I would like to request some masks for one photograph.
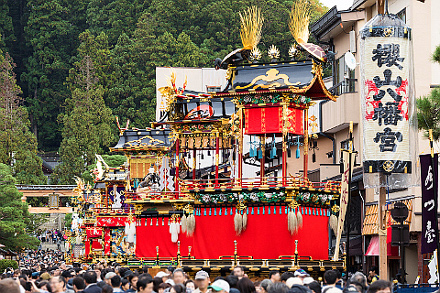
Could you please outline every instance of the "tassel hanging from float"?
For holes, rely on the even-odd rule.
[[[243,223],[243,219],[240,213],[238,211],[235,213],[234,220],[234,227],[237,235],[240,235],[242,231]]]
[[[270,158],[272,159],[276,157],[277,156],[277,152],[275,138],[276,140],[275,136],[275,134],[273,137],[272,146],[270,154]]]
[[[187,218],[185,214],[184,214],[181,219],[181,229],[184,234],[187,230]]]
[[[245,209],[243,212],[242,227],[242,231],[245,231],[247,227],[247,220],[248,222],[247,212]]]
[[[296,158],[299,159],[300,157],[300,145],[301,145],[299,136],[297,136],[297,140],[296,145],[297,145],[296,154]]]
[[[331,229],[332,229],[335,235],[337,232],[337,223],[338,221],[336,215],[332,214],[329,219],[329,224]]]
[[[256,157],[256,152],[254,142],[252,139],[252,136],[250,136],[249,146],[250,144],[249,152],[249,156],[252,157]]]
[[[298,229],[303,227],[303,217],[301,213],[300,208],[298,208],[298,211],[296,215],[297,219],[297,221]]]
[[[174,244],[175,243],[178,241],[178,234],[180,231],[180,225],[174,221],[172,221],[170,225],[170,231],[169,229],[171,236],[171,240]]]
[[[288,214],[288,229],[292,236],[298,229],[298,227],[297,218],[294,211],[292,210],[290,210]]]
[[[258,159],[260,159],[260,161],[263,157],[262,149],[262,145],[263,144],[259,143],[259,146],[257,154]]]
[[[194,214],[191,214],[187,217],[186,222],[186,231],[188,236],[192,236],[194,232],[195,228],[195,219]]]

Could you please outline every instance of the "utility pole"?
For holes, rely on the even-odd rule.
[[[387,254],[387,243],[386,214],[386,187],[380,187],[379,195],[378,210],[378,226],[379,248],[379,274],[380,278],[384,280],[388,280]],[[385,174],[380,173],[381,179],[380,179],[383,183]]]

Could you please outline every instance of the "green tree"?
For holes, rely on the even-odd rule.
[[[62,162],[56,169],[53,176],[54,181],[60,183],[73,183],[74,176],[80,176],[94,161],[96,153],[103,153],[105,148],[114,142],[113,136],[111,130],[111,125],[113,121],[113,116],[111,111],[104,103],[102,86],[97,85],[97,80],[94,74],[94,66],[90,56],[85,56],[74,78],[70,78],[72,94],[66,101],[66,112],[58,117],[63,126],[62,133],[63,138],[60,148],[60,154]]]
[[[23,248],[36,248],[39,242],[36,238],[29,235],[28,233],[32,233],[32,219],[28,211],[27,204],[21,201],[22,195],[15,186],[16,181],[13,176],[9,166],[0,163],[0,242],[8,248],[17,251]]]
[[[68,91],[64,83],[71,67],[70,60],[75,51],[77,44],[76,28],[70,21],[70,12],[66,4],[58,0],[27,0],[27,6],[30,11],[25,29],[27,44],[32,48],[32,55],[26,59],[26,71],[22,76],[23,81],[27,82],[27,88],[28,96],[26,100],[32,123],[32,129],[38,139],[40,148],[48,151],[57,149],[61,140],[60,131],[60,126],[57,122],[57,117],[62,111],[61,106],[68,95]]]
[[[2,36],[0,39],[0,47],[3,51],[7,51],[7,45],[10,45],[13,40],[14,42],[15,38],[13,24],[11,15],[10,14],[8,0],[0,0],[0,36]]]
[[[24,184],[40,184],[45,182],[45,177],[42,171],[42,162],[41,158],[37,156],[37,145],[36,138],[29,129],[30,124],[26,110],[22,105],[23,99],[19,96],[21,93],[21,89],[16,83],[15,74],[13,70],[15,65],[7,52],[4,57],[0,52],[0,148],[0,162],[12,167],[14,175],[19,183]]]
[[[427,131],[432,128],[433,135],[433,139],[437,141],[440,137],[440,88],[436,88],[431,91],[430,95],[418,98],[417,101],[417,110],[418,128]],[[436,62],[440,64],[440,45],[435,50],[432,57],[432,61]]]
[[[87,23],[88,21],[90,31],[96,35],[105,32],[109,38],[109,42],[111,45],[115,45],[120,36],[124,33],[126,34],[130,34],[134,31],[138,19],[140,15],[149,5],[150,1],[140,0],[89,0],[87,11]]]

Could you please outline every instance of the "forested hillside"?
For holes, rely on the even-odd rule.
[[[20,97],[20,102],[14,107],[22,112],[23,123],[34,136],[38,145],[27,147],[33,151],[60,151],[64,165],[58,171],[58,182],[70,182],[72,173],[81,174],[93,161],[95,152],[105,152],[107,147],[115,143],[116,139],[114,116],[118,116],[122,122],[130,118],[130,126],[145,127],[155,118],[155,66],[213,66],[214,58],[221,58],[234,49],[241,47],[239,17],[238,12],[252,5],[260,7],[265,19],[260,46],[265,50],[274,43],[285,56],[293,40],[288,28],[289,13],[293,1],[273,0],[47,0],[0,0],[0,55],[12,57],[0,59],[16,65],[14,72],[9,71],[8,76],[16,81],[17,90],[14,94]],[[312,0],[312,22],[328,10],[316,0]]]

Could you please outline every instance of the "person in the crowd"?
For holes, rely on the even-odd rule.
[[[121,288],[120,289],[121,283],[121,277],[117,275],[115,275],[109,280],[111,281],[111,285],[113,289],[113,292],[123,292]]]
[[[302,285],[300,286],[304,285],[302,279],[298,277],[292,277],[294,278],[289,278],[286,282],[286,284],[289,289],[292,288],[293,285]]]
[[[78,293],[83,292],[86,286],[84,279],[80,276],[76,276],[76,277],[72,279],[72,286],[74,290],[75,293]]]
[[[276,270],[273,270],[269,272],[269,278],[272,282],[273,283],[280,282],[281,280],[280,272]]]
[[[366,290],[368,285],[367,281],[367,277],[361,272],[355,272],[351,277],[349,281],[350,284],[356,286],[358,290],[362,293],[364,293]]]
[[[170,289],[170,293],[184,293],[186,292],[186,288],[182,285],[184,284],[179,284],[172,286]]]
[[[295,277],[294,273],[290,272],[286,272],[282,274],[281,277],[281,282],[286,283],[287,280],[292,277]]]
[[[128,279],[130,283],[130,288],[125,292],[128,293],[133,292],[137,292],[138,289],[137,286],[138,279],[139,277],[137,273],[135,274],[130,271],[127,271],[125,275],[128,275]]]
[[[378,274],[378,268],[376,266],[372,266],[369,271],[367,279],[368,283],[370,283],[370,284],[380,279],[379,275]]]
[[[61,293],[65,292],[66,282],[65,278],[61,276],[55,276],[51,278],[50,282],[52,293]]]
[[[177,269],[173,271],[173,280],[176,286],[177,285],[181,284],[183,285],[186,280],[185,274],[183,270],[181,269]]]
[[[383,280],[376,280],[368,287],[367,292],[368,293],[391,293],[392,291],[392,286],[391,282]]]
[[[363,293],[359,291],[357,287],[351,284],[349,285],[347,285],[343,290],[342,289],[343,293]]]
[[[255,290],[256,288],[256,293],[261,293],[261,282],[257,281],[258,282],[254,282]]]
[[[127,292],[130,288],[130,281],[129,283],[128,279],[122,279],[121,282],[121,290],[122,288],[123,292]],[[157,292],[159,293],[159,291]]]
[[[153,279],[149,276],[145,274],[142,274],[142,275],[138,277],[138,279],[136,283],[138,291],[136,292],[141,293],[152,293],[153,291]]]
[[[103,291],[102,290],[97,284],[97,275],[95,271],[88,271],[83,274],[83,277],[86,283],[86,287],[83,291],[85,292],[83,293],[100,293]]]
[[[314,282],[311,282],[306,285],[312,292],[313,293],[321,293],[321,288],[320,284],[316,281],[312,281]]]
[[[298,277],[302,279],[307,278],[305,277],[310,277],[310,275],[303,269],[297,269],[294,273],[294,277]]]
[[[113,293],[113,288],[111,286],[107,284],[103,284],[102,289],[102,293]]]
[[[237,286],[239,279],[238,277],[232,274],[228,276],[227,275],[226,280],[230,286],[230,293],[240,293],[240,292],[237,288]]]
[[[194,279],[195,285],[197,286],[197,290],[196,288],[193,293],[206,293],[208,292],[208,288],[210,281],[209,274],[205,271],[201,270],[197,272]]]
[[[274,283],[268,287],[268,293],[286,293],[290,290],[289,289],[286,284],[280,282]]]
[[[238,281],[237,285],[237,289],[238,289],[240,293],[256,293],[256,289],[253,282],[248,278],[246,277],[244,277]],[[279,276],[279,273],[278,274]]]
[[[111,271],[109,272],[107,272],[104,277],[103,281],[107,284],[111,285],[111,280],[115,275],[116,277],[116,273]]]
[[[333,270],[327,270],[324,274],[324,281],[325,285],[322,289],[322,293],[331,293],[326,291],[329,290],[327,289],[334,288],[340,291],[334,291],[339,293],[343,290],[339,290],[341,289],[335,287],[337,282],[338,276],[337,272]]]
[[[161,282],[166,282],[166,281],[168,278],[170,274],[167,273],[163,271],[159,271],[156,275],[155,278],[159,278],[163,281]]]
[[[239,280],[245,276],[245,272],[243,267],[241,266],[236,266],[233,271],[233,275],[237,276]]]
[[[192,280],[187,280],[184,285],[187,290],[187,291],[191,291],[192,292],[196,290],[195,282]]]
[[[158,286],[158,290],[157,293],[164,293],[165,291],[166,290],[172,287],[170,284],[166,283],[162,283]]]
[[[269,287],[273,284],[269,279],[265,279],[260,283],[261,291],[263,293],[267,293],[269,289]]]
[[[210,291],[213,293],[229,293],[230,291],[230,287],[227,281],[220,279],[218,279],[212,283],[208,288],[212,290]]]
[[[8,278],[6,279],[0,280],[0,292],[15,293],[20,293],[20,287],[16,281],[15,282],[12,278]]]

